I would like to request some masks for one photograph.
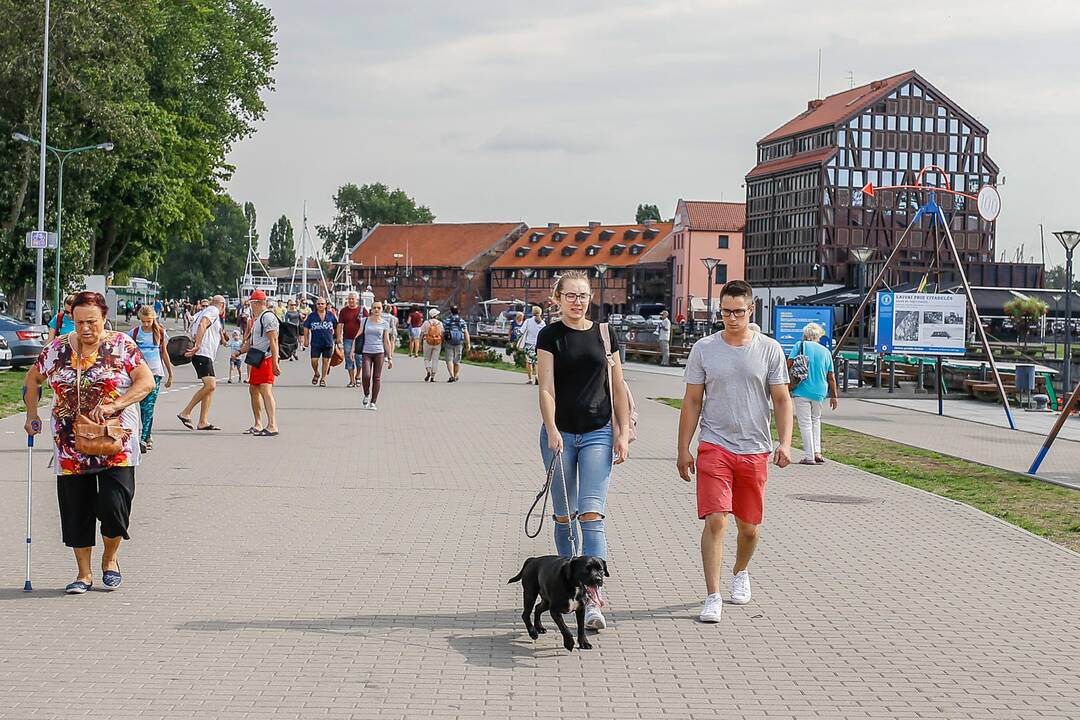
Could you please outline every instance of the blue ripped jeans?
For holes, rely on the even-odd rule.
[[[584,434],[561,433],[564,446],[561,458],[562,472],[556,467],[550,490],[554,516],[570,517],[569,523],[555,522],[554,536],[557,553],[565,557],[572,556],[571,532],[581,554],[607,559],[607,549],[604,516],[613,460],[613,437],[611,423],[604,427]],[[545,469],[550,467],[554,453],[548,448],[547,428],[541,427],[540,447]],[[577,517],[587,513],[595,513],[601,516],[596,520],[579,522]],[[563,487],[564,477],[566,492],[564,496]]]

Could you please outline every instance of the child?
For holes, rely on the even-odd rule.
[[[230,350],[229,373],[227,381],[230,385],[233,381],[232,379],[234,368],[239,382],[242,382],[243,378],[242,373],[242,363],[241,356],[242,338],[241,334],[238,330],[234,330],[231,334],[231,339],[228,345]]]

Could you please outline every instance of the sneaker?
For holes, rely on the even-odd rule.
[[[714,593],[707,596],[699,615],[699,621],[703,623],[720,623],[723,603],[721,593]]]
[[[369,396],[365,395],[362,400],[362,404],[364,407],[368,406],[370,400]]]
[[[748,604],[751,600],[751,584],[748,570],[743,570],[734,576],[732,583],[732,587],[730,600],[732,604],[739,605],[743,605]]]
[[[368,409],[372,411],[377,411],[377,407],[375,403],[371,402],[373,403],[368,404]]]
[[[584,624],[586,629],[597,631],[606,628],[606,621],[599,608],[595,605],[590,603],[586,607]]]

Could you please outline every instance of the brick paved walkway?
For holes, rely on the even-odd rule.
[[[20,419],[0,421],[4,473],[0,477],[0,718],[225,718],[565,717],[612,718],[1075,718],[1080,716],[1080,631],[1076,611],[1080,557],[968,508],[835,464],[773,472],[762,545],[754,565],[754,604],[726,607],[719,627],[694,622],[702,593],[692,492],[673,473],[675,411],[645,398],[679,393],[678,378],[641,373],[632,376],[642,415],[633,461],[617,471],[609,504],[612,623],[587,653],[561,651],[551,633],[533,644],[519,625],[519,588],[504,584],[527,555],[549,552],[550,538],[524,539],[520,521],[542,477],[537,456],[535,394],[517,374],[467,367],[460,385],[424,385],[418,361],[404,359],[388,375],[379,413],[361,412],[357,391],[312,388],[300,363],[290,364],[279,392],[283,435],[275,440],[239,435],[249,423],[245,387],[222,385],[212,418],[227,431],[212,435],[184,431],[173,418],[190,390],[164,394],[158,410],[157,448],[140,470],[131,541],[121,555],[126,584],[118,593],[65,597],[58,590],[72,578],[70,553],[59,544],[53,484],[41,453],[36,464],[35,593],[22,594],[24,471]],[[869,505],[806,503],[792,496],[811,492],[867,497]]]

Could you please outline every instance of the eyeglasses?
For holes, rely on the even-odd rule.
[[[746,316],[748,309],[744,308],[736,309],[731,309],[721,308],[720,312],[723,317],[731,317],[742,318]]]
[[[591,293],[579,293],[569,292],[567,293],[562,293],[562,298],[571,303],[582,302],[588,302],[591,297]]]

